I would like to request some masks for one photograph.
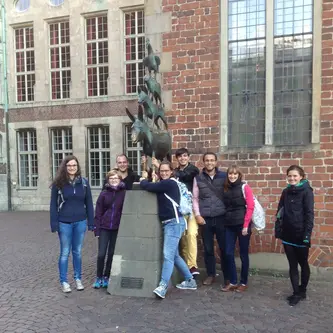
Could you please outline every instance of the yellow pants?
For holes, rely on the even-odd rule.
[[[185,230],[180,242],[180,249],[181,255],[190,269],[193,267],[198,268],[197,263],[197,241],[198,229],[198,225],[195,219],[194,214],[191,215],[186,217],[187,225],[187,230]]]

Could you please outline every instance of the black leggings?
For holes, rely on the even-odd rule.
[[[290,245],[284,244],[284,250],[286,254],[289,264],[289,272],[291,283],[293,288],[294,294],[298,294],[301,290],[305,292],[307,287],[310,276],[310,268],[308,262],[309,247],[298,247]],[[298,263],[301,268],[301,284],[299,287],[299,280]]]
[[[98,240],[98,246],[97,269],[97,278],[101,278],[104,276],[109,278],[111,269],[114,252],[117,238],[118,230],[110,230],[102,229],[100,232],[100,236]],[[107,260],[105,266],[105,262],[106,252],[107,254]]]

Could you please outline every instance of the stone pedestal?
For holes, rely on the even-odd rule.
[[[109,284],[108,291],[111,295],[149,297],[155,297],[152,291],[155,289],[159,282],[161,272],[162,254],[162,230],[157,213],[157,202],[156,195],[141,190],[126,191],[124,206],[113,259],[111,274],[111,279]]]

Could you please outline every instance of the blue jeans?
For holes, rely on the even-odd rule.
[[[225,233],[226,235],[225,240],[226,262],[227,260],[228,271],[230,278],[230,283],[236,285],[237,283],[237,274],[235,262],[235,251],[236,241],[238,237],[239,243],[240,257],[242,265],[241,268],[241,275],[240,284],[247,285],[248,280],[249,264],[249,248],[251,233],[250,228],[248,228],[248,235],[244,236],[242,234],[243,225],[238,225],[234,226],[225,226]]]
[[[184,260],[180,257],[179,252],[179,243],[182,236],[185,230],[185,221],[183,217],[179,217],[179,224],[176,219],[172,219],[168,224],[163,225],[164,234],[163,255],[163,262],[161,278],[160,284],[167,286],[171,277],[173,270],[175,264],[176,268],[184,275],[185,280],[191,279],[192,275],[189,270],[189,269]]]
[[[67,278],[68,264],[68,258],[71,250],[72,250],[73,262],[74,275],[74,279],[81,279],[81,271],[82,261],[81,252],[84,238],[87,227],[87,220],[70,223],[65,223],[59,222],[59,232],[58,232],[60,243],[59,270],[60,279],[60,283],[68,282]]]

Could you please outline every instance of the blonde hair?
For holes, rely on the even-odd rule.
[[[112,176],[118,176],[119,179],[122,180],[122,176],[121,176],[120,172],[116,171],[118,170],[113,169],[109,171],[106,176],[107,176],[107,178],[111,177]]]

